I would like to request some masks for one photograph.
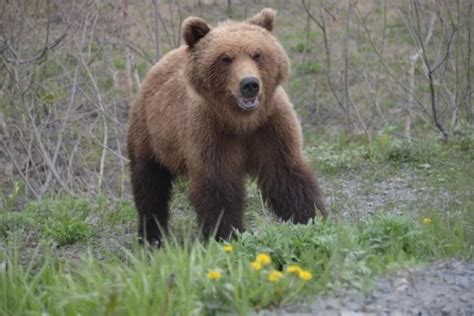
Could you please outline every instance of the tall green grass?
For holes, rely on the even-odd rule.
[[[90,253],[85,253],[76,261],[55,256],[53,248],[43,245],[35,248],[35,254],[26,263],[21,257],[14,237],[0,249],[0,315],[34,314],[133,315],[174,315],[209,314],[227,312],[246,314],[253,310],[276,307],[304,301],[317,293],[323,293],[343,284],[363,287],[373,275],[403,264],[411,264],[448,256],[467,257],[471,255],[463,231],[437,217],[431,218],[431,223],[425,225],[422,218],[415,220],[410,218],[381,215],[356,224],[317,221],[306,225],[276,224],[265,226],[258,235],[244,233],[232,242],[233,252],[224,252],[223,244],[212,241],[205,245],[199,241],[182,243],[172,239],[168,240],[164,248],[151,252],[138,247],[131,249],[122,248],[121,253],[99,260]],[[307,282],[284,271],[287,266],[295,263],[313,273],[313,278]],[[250,264],[258,253],[267,253],[272,259],[272,263],[258,271],[253,270]],[[283,271],[283,278],[276,282],[269,281],[268,276],[271,270]],[[216,281],[208,278],[208,271],[219,271],[222,277]]]
[[[446,198],[415,204],[421,209],[401,216],[388,215],[381,211],[373,217],[355,222],[334,216],[325,222],[317,221],[304,225],[280,224],[268,219],[255,184],[250,185],[246,216],[257,229],[239,235],[231,242],[234,251],[224,252],[224,244],[213,241],[205,243],[193,238],[196,228],[184,194],[184,183],[178,184],[176,197],[172,204],[176,218],[173,222],[175,236],[170,236],[163,249],[149,251],[129,242],[135,232],[135,211],[130,200],[113,202],[99,196],[95,201],[69,196],[50,197],[38,202],[30,202],[22,212],[14,211],[15,199],[21,192],[9,196],[5,207],[0,213],[0,315],[46,314],[51,315],[179,315],[235,313],[245,315],[253,311],[276,308],[311,300],[316,294],[325,293],[341,286],[350,286],[366,290],[375,275],[403,266],[420,264],[444,258],[472,259],[474,240],[474,197],[472,193],[474,138],[464,139],[445,145],[428,142],[422,145],[393,140],[382,134],[370,144],[359,143],[328,145],[323,143],[306,151],[312,161],[326,177],[342,177],[345,171],[360,172],[371,181],[377,181],[371,174],[389,176],[404,168],[423,180],[429,187],[425,194],[446,194]],[[250,264],[261,252],[269,255],[273,262],[256,272]],[[312,273],[312,280],[305,280],[285,270],[292,263]],[[268,278],[273,271],[281,271],[284,276],[274,283]],[[213,281],[207,276],[210,271],[219,273],[221,277]]]

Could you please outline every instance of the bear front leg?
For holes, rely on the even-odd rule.
[[[193,134],[202,137],[192,142],[190,148],[194,159],[190,160],[189,169],[190,184],[189,191],[189,198],[192,205],[197,214],[197,217],[202,229],[203,237],[208,238],[214,235],[217,240],[229,238],[234,230],[243,231],[243,202],[245,194],[244,177],[244,164],[245,160],[244,145],[237,139],[231,135],[225,135],[209,132],[208,134],[200,133]]]
[[[168,217],[168,204],[170,199],[172,184],[174,177],[164,166],[150,158],[132,158],[130,163],[131,171],[131,182],[134,199],[138,214],[138,228],[139,242],[143,244],[145,241],[151,246],[160,246],[162,231],[167,231]]]
[[[207,239],[212,236],[215,236],[216,240],[228,239],[232,235],[233,231],[243,231],[243,213],[244,185],[244,180],[242,174],[229,177],[229,173],[225,176],[212,178],[204,175],[192,177],[189,192],[189,199],[197,214],[198,219],[202,229],[203,237]]]
[[[277,216],[284,220],[291,220],[296,223],[306,223],[315,216],[315,205],[325,218],[327,214],[322,194],[313,171],[305,160],[302,150],[302,138],[298,123],[292,112],[281,115],[277,115],[265,126],[261,128],[251,147],[253,170],[257,177],[259,186],[262,192],[263,197]]]
[[[274,157],[272,162],[268,162],[270,166],[266,171],[262,170],[258,177],[258,181],[264,199],[275,213],[279,217],[284,220],[290,220],[296,223],[306,223],[315,216],[315,204],[325,218],[327,213],[323,200],[322,194],[315,177],[309,166],[304,162],[295,162],[286,161],[280,157]]]

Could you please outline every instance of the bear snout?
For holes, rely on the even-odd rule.
[[[259,80],[255,77],[246,77],[240,81],[240,91],[243,97],[246,98],[254,98],[258,95],[260,88],[260,84]]]

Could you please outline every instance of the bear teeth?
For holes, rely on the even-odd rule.
[[[242,98],[239,100],[240,105],[245,109],[252,109],[256,107],[258,103],[258,98]]]
[[[244,99],[244,103],[250,105],[254,103],[255,101],[255,99]]]

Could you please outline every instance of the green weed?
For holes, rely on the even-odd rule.
[[[1,211],[0,214],[3,213],[12,212],[19,196],[23,189],[21,183],[17,181],[13,181],[12,189],[10,193],[8,193],[4,192],[2,188],[0,188],[0,204],[2,207],[2,213]]]
[[[90,206],[88,200],[69,197],[65,197],[60,199],[47,198],[41,201],[29,203],[24,211],[20,212],[7,212],[0,215],[0,231],[6,236],[18,230],[39,234],[39,239],[45,238],[53,241],[60,246],[74,243],[78,241],[86,240],[91,234],[90,227],[85,221],[90,212]]]
[[[75,314],[96,314],[133,315],[166,314],[175,315],[239,313],[244,314],[302,302],[342,286],[348,286],[366,290],[375,275],[403,266],[421,264],[434,260],[449,258],[471,259],[474,240],[474,224],[471,214],[474,207],[474,198],[471,191],[473,176],[470,141],[461,139],[447,145],[440,145],[433,141],[422,143],[406,143],[395,138],[387,131],[376,136],[369,145],[363,139],[353,144],[343,137],[332,143],[317,143],[304,151],[312,163],[325,174],[340,176],[342,170],[360,172],[364,180],[360,185],[368,185],[403,168],[425,180],[431,195],[446,194],[442,204],[435,202],[412,203],[416,211],[401,216],[389,215],[382,211],[371,217],[355,222],[335,216],[324,222],[319,220],[303,225],[278,223],[268,215],[255,181],[250,180],[247,185],[246,220],[252,228],[231,241],[232,251],[226,252],[223,244],[212,241],[205,243],[193,238],[198,230],[193,212],[186,197],[186,181],[177,181],[172,203],[171,232],[163,249],[151,252],[124,242],[114,250],[94,248],[94,243],[100,240],[99,233],[110,238],[112,228],[116,228],[111,237],[120,241],[118,234],[129,233],[137,220],[132,201],[111,201],[100,195],[94,201],[70,196],[49,197],[39,202],[30,202],[22,212],[14,211],[14,203],[0,217],[0,314],[7,315],[46,313],[52,315]],[[88,242],[88,251],[76,252],[80,260],[69,259],[67,254],[58,255],[64,245]],[[268,254],[272,262],[257,269],[252,265],[258,254]],[[295,264],[312,276],[307,281],[286,269]],[[39,246],[24,250],[25,234]],[[395,207],[386,202],[385,208]]]
[[[309,147],[305,149],[305,153],[308,158],[316,168],[330,174],[357,168],[363,164],[368,151],[367,147],[358,145],[348,146],[344,148],[339,148],[335,145],[324,142],[315,147]]]
[[[320,72],[321,70],[321,65],[316,61],[310,61],[312,62],[299,63],[295,65],[295,69],[297,74],[315,74]]]
[[[308,147],[304,150],[306,155],[315,168],[323,171],[328,174],[332,174],[365,167],[369,164],[386,164],[397,166],[407,164],[418,167],[423,166],[441,158],[441,154],[443,150],[440,144],[430,140],[411,142],[397,138],[386,132],[382,132],[375,137],[369,145],[364,139],[352,143],[343,137],[331,143],[325,141],[323,142],[312,141],[316,144]],[[463,148],[469,148],[468,142]]]
[[[164,249],[151,253],[139,248],[132,251],[123,249],[125,259],[119,260],[112,258],[98,260],[90,254],[83,255],[80,263],[71,264],[56,257],[46,250],[37,249],[45,254],[39,259],[36,255],[26,267],[20,262],[15,245],[8,245],[6,249],[2,249],[4,261],[0,273],[0,312],[5,315],[46,312],[51,315],[75,313],[88,314],[131,314],[135,315],[160,314],[199,314],[232,313],[246,314],[254,310],[277,307],[285,304],[303,301],[311,295],[327,291],[342,284],[361,286],[373,273],[386,271],[393,264],[411,264],[420,260],[430,260],[442,255],[447,243],[445,238],[438,238],[441,231],[448,234],[449,228],[433,217],[429,225],[403,217],[381,216],[355,225],[350,223],[316,222],[305,225],[280,224],[264,226],[259,234],[244,233],[234,241],[232,251],[226,253],[222,244],[211,241],[206,245],[199,242],[176,243],[172,240],[167,241]],[[257,271],[251,264],[260,253],[268,254],[272,262],[262,266]],[[309,272],[309,278],[305,279],[287,271],[288,266],[295,264]],[[460,234],[452,234],[450,243],[465,244]],[[457,249],[456,255],[468,256],[468,249]],[[218,272],[212,277],[208,273],[212,271]]]
[[[122,71],[125,70],[126,66],[126,62],[120,57],[118,56],[114,56],[112,60],[112,64],[115,69],[118,70]]]

